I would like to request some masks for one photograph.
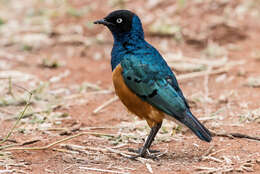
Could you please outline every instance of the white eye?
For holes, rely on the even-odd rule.
[[[118,23],[122,23],[123,19],[122,21],[122,18],[117,18],[116,22]]]

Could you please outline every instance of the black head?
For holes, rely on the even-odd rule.
[[[107,16],[105,18],[94,22],[94,24],[102,24],[108,27],[111,31],[112,32],[118,32],[120,33],[129,32],[131,31],[133,18],[136,15],[132,12],[127,10],[118,10],[112,12]]]

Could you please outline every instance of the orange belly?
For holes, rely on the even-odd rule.
[[[150,127],[154,126],[158,123],[162,122],[162,121],[164,117],[164,113],[141,99],[127,87],[124,81],[122,74],[122,68],[120,64],[114,69],[112,76],[115,90],[115,91],[118,96],[124,105],[127,107],[128,111],[136,115],[141,119],[145,119]]]

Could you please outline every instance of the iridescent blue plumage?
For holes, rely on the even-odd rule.
[[[111,63],[113,72],[119,65],[122,69],[122,75],[125,83],[129,89],[143,100],[163,112],[187,126],[201,139],[205,141],[211,141],[211,137],[210,133],[192,114],[184,96],[172,71],[158,51],[144,40],[144,35],[141,22],[138,16],[128,11],[116,11],[115,14],[109,15],[106,19],[105,17],[106,22],[112,23],[107,25],[114,37],[114,43],[111,55],[112,56]],[[120,30],[121,26],[113,22],[115,17],[121,17],[124,19],[130,18],[131,26],[123,27],[124,31]],[[124,18],[122,14],[127,14],[128,18]]]
[[[144,100],[168,114],[192,129],[194,133],[198,135],[201,139],[208,141],[212,140],[208,131],[204,131],[204,126],[200,126],[197,128],[202,128],[203,132],[202,133],[194,128],[194,124],[189,122],[198,122],[196,118],[191,113],[185,98],[172,71],[157,50],[144,40],[144,35],[140,19],[135,15],[132,20],[132,30],[126,33],[122,33],[112,32],[114,39],[114,47],[113,45],[111,64],[113,70],[120,62],[123,69],[123,77],[128,87]]]

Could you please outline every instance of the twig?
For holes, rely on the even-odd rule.
[[[63,171],[65,171],[73,167],[75,167],[75,164],[71,165],[63,169]],[[54,173],[54,172],[53,171],[53,173]]]
[[[225,150],[227,149],[221,149],[219,150],[218,150],[207,155],[209,156],[213,156],[220,152],[224,151]]]
[[[203,76],[207,74],[210,75],[222,73],[227,72],[229,68],[227,67],[223,67],[225,68],[221,68],[217,70],[209,71],[211,72],[205,71],[207,72],[203,71],[199,72],[194,72],[181,75],[178,75],[177,78],[178,80],[182,80],[192,78]]]
[[[207,74],[209,75],[218,74],[226,72],[234,66],[243,64],[246,62],[242,61],[238,61],[240,62],[232,62],[228,64],[227,64],[222,68],[220,68],[216,70],[208,72],[206,69],[206,71],[196,72],[189,73],[177,76],[177,79],[180,80],[192,78],[203,76]]]
[[[20,144],[20,146],[23,146],[33,144],[42,140],[38,139],[34,139],[36,140],[32,140],[26,141]]]
[[[215,157],[211,156],[205,156],[207,157],[203,157],[202,161],[209,160],[216,161],[214,162],[222,163],[223,161]]]
[[[217,115],[215,116],[203,117],[199,118],[199,121],[204,122],[208,121],[209,120],[219,119],[220,117]]]
[[[79,152],[77,151],[68,150],[64,149],[53,148],[52,150],[64,153],[77,154],[79,154]]]
[[[98,107],[93,111],[93,114],[96,114],[101,111],[101,110],[109,105],[114,102],[118,100],[118,97],[116,96],[112,98],[104,103]]]
[[[106,150],[111,151],[109,152],[115,153],[127,158],[130,158],[131,156],[117,150],[107,147],[106,146]]]
[[[26,101],[26,105],[23,110],[20,114],[18,118],[13,126],[7,135],[0,143],[1,144],[2,144],[7,141],[7,140],[10,136],[15,128],[23,117],[28,107],[29,107],[32,95],[32,93],[28,91],[30,95],[29,94],[29,98],[27,102]]]
[[[208,156],[212,151],[215,146],[213,145],[211,146],[210,146],[206,152],[201,156],[203,157],[204,156]]]
[[[195,64],[201,64],[213,67],[213,68],[215,67],[219,67],[225,64],[226,62],[227,64],[228,58],[224,56],[223,58],[215,60],[209,60],[198,58],[192,58],[183,56],[181,52],[180,55],[181,53],[180,57],[181,55],[181,61],[184,61],[189,62]],[[178,59],[174,60],[177,61],[178,61]]]
[[[13,147],[19,146],[23,146],[36,143],[37,142],[42,140],[37,139],[36,140],[32,140],[26,141],[22,143],[18,143],[6,145],[4,146],[0,146],[0,150],[1,150]]]
[[[151,165],[148,163],[146,163],[146,167],[150,173],[154,173],[153,172]]]
[[[94,168],[82,167],[78,167],[81,169],[94,171],[103,172],[111,173],[124,174],[130,174],[126,172],[117,171],[102,169]]]
[[[221,168],[216,168],[208,167],[198,166],[200,167],[196,167],[196,170],[202,171],[197,173],[200,174],[210,174],[219,172],[221,173],[225,173],[230,172],[234,170],[233,167],[225,166],[223,168],[219,167]]]
[[[61,146],[65,148],[71,152],[75,152],[79,153],[90,154],[88,155],[98,154],[96,153],[91,153],[85,150],[86,148],[83,146],[76,145],[72,144],[61,144]]]
[[[121,155],[121,156],[129,158],[131,156],[124,153],[114,149],[107,147],[98,148],[94,147],[82,146],[70,144],[61,144],[61,147],[63,147],[69,150],[74,151],[80,152],[88,154],[93,154],[88,152],[85,150],[95,151],[102,152],[104,153],[108,151],[114,153]],[[131,153],[130,151],[129,153]]]
[[[94,132],[83,132],[81,133],[67,137],[63,139],[59,140],[45,146],[37,147],[30,147],[14,148],[8,148],[4,150],[8,151],[7,150],[9,151],[14,150],[45,150],[50,148],[56,145],[61,143],[75,138],[83,135],[88,135],[105,136],[109,136],[113,137],[117,135],[113,134],[106,134]]]
[[[84,147],[85,150],[96,151],[100,152],[104,152],[107,151],[103,148],[96,147],[92,147],[88,146],[89,147]]]
[[[0,146],[0,150],[6,149],[12,147],[18,146],[20,144],[10,144],[6,145]]]
[[[57,128],[53,127],[55,128],[49,128],[45,130],[47,131],[71,131],[67,128]]]
[[[254,136],[250,136],[245,134],[237,133],[219,133],[212,131],[211,132],[213,136],[227,137],[230,138],[235,138],[233,137],[238,138],[244,138],[253,140],[260,141],[260,137]]]
[[[18,85],[14,83],[12,83],[12,85],[23,90],[24,91],[25,91],[31,95],[32,97],[32,92],[23,87]],[[29,101],[29,100],[28,99],[28,101]]]
[[[12,139],[7,139],[6,141],[13,143],[17,143],[17,141]],[[1,139],[0,137],[0,141],[3,141],[2,137]]]
[[[102,88],[96,84],[94,84],[89,82],[85,82],[82,84],[87,86],[85,87],[91,88],[95,90],[99,90],[98,91],[102,90]]]
[[[260,141],[260,137],[256,137],[243,134],[239,133],[231,133],[230,132],[231,136],[238,138],[243,138],[252,139],[253,140]]]

